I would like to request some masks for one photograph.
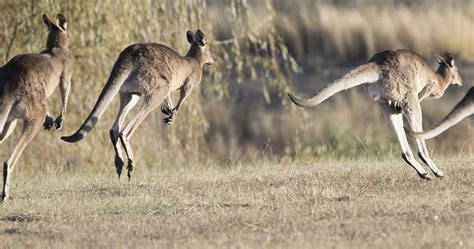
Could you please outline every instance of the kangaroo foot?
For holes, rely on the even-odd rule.
[[[4,194],[6,193],[3,193],[1,198],[0,203],[7,203],[5,202],[9,201],[14,199],[10,196]]]
[[[130,182],[132,171],[133,173],[134,168],[134,164],[133,160],[129,159],[128,162],[127,170],[128,170],[127,176],[128,176]]]
[[[431,180],[432,179],[428,172],[427,172],[423,174],[418,174],[420,178],[424,179],[425,180]]]
[[[118,173],[118,178],[120,178],[124,164],[123,160],[119,156],[115,156],[115,160],[114,162],[116,169],[117,175]]]
[[[440,170],[438,172],[434,172],[433,170],[434,175],[439,178],[443,178],[444,177],[444,173]]]

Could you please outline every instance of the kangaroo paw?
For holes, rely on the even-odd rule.
[[[162,113],[169,116],[170,115],[173,113],[173,109],[167,105],[163,105],[161,108]]]
[[[44,129],[50,131],[54,129],[55,123],[52,117],[51,116],[47,116],[46,115],[45,120],[43,124]]]
[[[167,125],[171,125],[174,121],[176,117],[175,115],[170,115],[170,116],[164,119],[163,118],[163,122]]]
[[[55,130],[61,130],[63,128],[64,124],[64,119],[60,116],[54,121],[53,128]]]

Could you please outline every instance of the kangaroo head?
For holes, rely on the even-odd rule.
[[[458,86],[462,86],[462,79],[454,61],[454,58],[450,53],[446,52],[444,56],[441,56],[433,53],[433,56],[440,66],[439,67],[438,72],[447,80],[449,84],[452,84]]]
[[[190,51],[188,53],[189,55],[193,55],[199,58],[204,63],[208,65],[212,65],[215,61],[212,55],[212,53],[207,43],[207,42],[206,38],[204,34],[201,30],[197,30],[196,34],[195,34],[191,31],[187,31],[187,39],[188,41],[191,45]]]
[[[47,39],[47,43],[46,45],[47,49],[51,49],[55,47],[58,47],[67,49],[68,47],[67,24],[67,22],[65,16],[61,14],[58,14],[56,18],[56,22],[54,24],[44,13],[42,17],[42,18],[49,31]]]

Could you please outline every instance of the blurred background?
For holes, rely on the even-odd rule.
[[[96,127],[85,140],[76,144],[66,144],[58,140],[60,136],[74,132],[91,110],[103,86],[120,51],[130,44],[142,42],[162,43],[184,55],[187,51],[186,31],[200,29],[205,33],[217,60],[214,65],[205,67],[205,76],[199,90],[195,90],[185,104],[173,125],[169,127],[162,124],[163,115],[158,109],[146,119],[132,139],[132,145],[140,167],[158,167],[211,161],[226,165],[264,158],[270,158],[284,163],[299,160],[348,159],[363,157],[379,160],[398,158],[400,152],[393,132],[377,107],[359,88],[340,93],[315,108],[304,110],[289,103],[285,91],[294,91],[306,96],[311,95],[352,68],[365,62],[376,52],[390,49],[407,48],[421,55],[435,70],[437,66],[430,52],[444,53],[448,51],[454,55],[465,84],[460,88],[450,87],[443,98],[423,102],[424,128],[432,127],[446,115],[474,83],[474,0],[335,0],[331,1],[305,0],[173,0],[35,1],[1,0],[0,5],[2,16],[0,23],[0,59],[3,65],[16,54],[41,51],[45,46],[47,31],[40,14],[47,13],[51,19],[61,12],[67,17],[71,56],[74,70],[69,108],[64,130],[57,133],[41,132],[24,153],[19,168],[60,169],[106,167],[113,171],[113,151],[108,134],[118,108],[118,97],[111,105]],[[428,143],[428,147],[434,158],[445,156],[473,156],[474,135],[471,121],[467,119]],[[15,135],[2,145],[0,155],[6,159],[18,138],[19,128]],[[49,101],[52,114],[59,114],[60,102],[59,93]]]

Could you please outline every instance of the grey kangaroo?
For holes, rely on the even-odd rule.
[[[130,143],[130,139],[145,117],[165,100],[166,104],[162,105],[162,112],[167,116],[163,121],[169,125],[174,121],[178,112],[184,101],[189,95],[194,87],[199,84],[202,78],[202,71],[205,64],[213,64],[214,60],[207,44],[206,37],[202,31],[197,30],[196,34],[187,30],[187,39],[190,44],[190,49],[184,57],[166,46],[153,43],[131,45],[122,51],[114,65],[108,80],[91,112],[82,125],[73,135],[62,137],[65,142],[76,142],[84,138],[87,133],[94,127],[116,94],[120,94],[120,107],[115,121],[109,132],[111,141],[115,151],[115,167],[119,178],[124,164],[122,152],[117,143],[120,141],[128,160],[127,170],[129,181],[134,167],[134,158]],[[137,103],[140,98],[144,99],[137,112],[127,125],[123,126],[126,115]],[[173,109],[170,94],[176,90],[180,90],[180,98]]]
[[[407,130],[408,134],[414,137],[421,139],[429,139],[434,137],[440,134],[452,126],[456,124],[465,118],[469,116],[474,114],[474,87],[471,87],[468,92],[463,98],[444,119],[434,128],[430,130],[422,132],[415,132]]]
[[[308,99],[299,99],[289,93],[290,99],[297,105],[303,107],[311,107],[317,105],[326,99],[340,91],[348,89],[362,84],[369,96],[377,102],[396,134],[402,151],[402,158],[415,169],[420,177],[427,180],[431,179],[427,171],[416,161],[408,143],[403,126],[403,115],[408,122],[410,129],[416,132],[422,132],[422,113],[420,102],[425,99],[433,99],[440,98],[450,84],[462,86],[462,80],[454,61],[453,56],[447,53],[443,56],[433,54],[439,66],[436,72],[418,55],[407,50],[398,50],[394,51],[384,51],[373,56],[369,62],[354,69],[339,79],[325,87],[314,96]],[[423,138],[416,140],[420,158],[433,172],[438,177],[444,177],[443,171],[439,170],[430,157]]]
[[[10,156],[3,164],[3,184],[2,201],[6,201],[9,196],[10,177],[19,158],[25,148],[35,136],[43,125],[46,130],[58,130],[62,128],[66,113],[66,107],[69,95],[72,72],[69,58],[67,27],[66,19],[62,14],[58,14],[54,23],[44,14],[42,18],[49,31],[46,44],[46,49],[39,53],[23,54],[14,57],[0,69],[0,143],[6,140],[13,131],[18,119],[23,121],[22,133],[18,142]],[[47,99],[58,85],[60,86],[62,105],[61,112],[57,118],[53,119],[48,111]]]

